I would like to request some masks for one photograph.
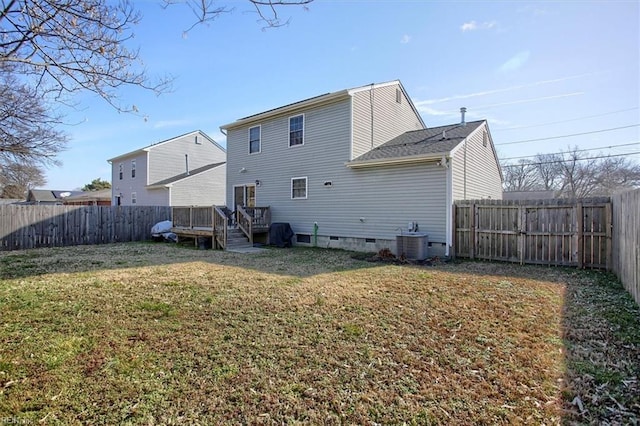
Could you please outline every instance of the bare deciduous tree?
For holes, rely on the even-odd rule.
[[[11,163],[3,167],[0,176],[0,198],[6,198],[25,199],[28,190],[32,189],[38,186],[42,186],[46,184],[46,180],[40,167],[21,163]]]
[[[601,154],[590,157],[577,147],[572,147],[567,152],[556,154],[538,154],[533,161],[522,160],[514,164],[503,165],[504,185],[505,190],[517,191],[536,190],[554,190],[560,196],[568,198],[580,198],[604,195],[610,195],[619,189],[640,187],[640,165],[624,157],[614,157]]]
[[[35,165],[56,164],[56,155],[65,148],[67,138],[65,134],[56,127],[60,122],[60,117],[52,108],[48,108],[45,102],[38,95],[36,90],[24,84],[13,74],[1,72],[8,66],[0,64],[0,165],[5,173],[9,166],[14,163],[20,165],[28,164]]]
[[[538,189],[539,185],[536,166],[530,162],[525,160],[521,160],[514,164],[503,168],[504,182],[504,189],[508,191],[528,191]]]
[[[70,100],[69,95],[81,91],[94,92],[119,111],[137,112],[135,105],[122,103],[118,95],[119,89],[125,86],[135,86],[160,94],[170,88],[171,77],[150,78],[141,63],[138,50],[131,49],[130,42],[133,36],[133,26],[140,21],[141,15],[135,10],[131,1],[90,0],[0,0],[0,166],[4,167],[11,162],[34,161],[41,164],[55,162],[55,157],[65,146],[66,136],[55,128],[62,120],[52,107],[62,105]],[[232,11],[233,7],[210,0],[157,0],[167,5],[179,3],[188,7],[196,14],[195,26],[210,21],[224,13]],[[277,11],[280,6],[305,5],[313,0],[248,0],[263,22],[272,27],[283,25]]]

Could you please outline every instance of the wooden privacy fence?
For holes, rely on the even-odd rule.
[[[0,205],[0,250],[14,250],[56,246],[66,246],[88,244],[97,244],[146,240],[150,239],[151,227],[157,223],[171,218],[170,206],[110,206],[18,205]]]
[[[612,269],[638,304],[640,304],[640,189],[612,195],[613,219],[613,227],[612,250],[613,254]]]
[[[493,200],[459,201],[454,204],[453,214],[454,250],[455,256],[476,259],[497,260],[522,263],[580,267],[579,268],[611,269],[611,203],[608,197],[577,200]]]

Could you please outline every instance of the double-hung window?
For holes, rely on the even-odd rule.
[[[290,147],[304,144],[304,115],[300,115],[294,116],[289,118],[289,145]]]
[[[131,177],[134,178],[135,178],[136,174],[136,160],[134,159],[132,160],[131,161]]]
[[[119,163],[119,180],[122,180],[123,178],[124,165],[123,163]]]
[[[307,177],[297,177],[291,179],[291,199],[307,199]]]
[[[249,129],[249,154],[261,152],[261,126],[257,126]]]

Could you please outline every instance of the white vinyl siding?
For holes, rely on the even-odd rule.
[[[351,155],[351,160],[405,132],[424,128],[420,119],[413,110],[411,102],[407,99],[399,84],[377,87],[376,89],[359,91],[353,94],[353,149]],[[397,91],[400,91],[401,102],[397,102]]]
[[[186,169],[185,162],[185,155],[188,155],[189,161],[189,168],[193,170],[210,164],[222,162],[226,161],[226,154],[224,150],[218,146],[212,143],[204,136],[200,135],[202,142],[201,144],[194,144],[195,134],[189,134],[179,138],[147,148],[149,151],[149,166],[148,170],[147,183],[151,184],[185,173]]]
[[[123,158],[112,166],[112,205],[116,205],[118,201],[114,198],[122,193],[121,201],[121,205],[132,205],[131,193],[137,193],[137,205],[153,205],[151,204],[145,204],[146,200],[144,194],[146,190],[146,183],[142,176],[132,177],[133,173],[132,168],[135,163],[136,175],[146,168],[147,157],[145,152],[137,152],[131,156]],[[122,170],[122,178],[120,178],[120,170]]]
[[[187,183],[183,184],[176,182],[171,189],[166,187],[148,188],[148,185],[186,173],[187,166],[191,171],[213,163],[222,163],[226,161],[226,152],[218,145],[213,143],[201,131],[192,133],[139,150],[115,159],[112,165],[112,204],[116,204],[118,195],[122,194],[121,201],[122,205],[132,205],[131,193],[136,192],[136,205],[146,206],[177,205],[172,199],[178,200],[180,205],[196,205],[200,203],[211,205],[210,201],[215,199],[217,204],[223,204],[226,194],[225,187],[226,173],[219,171],[219,167],[203,173],[213,180],[209,182],[194,180],[194,187],[190,188]],[[123,176],[120,180],[120,164],[122,164]],[[135,167],[135,177],[133,171]]]
[[[172,206],[200,206],[225,205],[226,187],[226,165],[223,164],[217,167],[179,181],[173,184],[170,189]],[[162,191],[167,191],[163,188]]]
[[[288,150],[289,126],[289,115],[284,115],[261,122],[262,136],[262,154],[258,156],[248,155],[246,146],[248,126],[228,129],[227,143],[228,157],[227,188],[260,180],[261,184],[256,190],[256,206],[271,206],[272,222],[289,222],[295,233],[312,234],[314,222],[318,223],[318,234],[324,236],[387,239],[391,240],[412,221],[418,222],[420,230],[429,234],[429,240],[437,244],[446,241],[446,171],[434,164],[409,165],[355,170],[344,166],[351,156],[351,101],[341,100],[323,106],[301,110],[305,117],[305,144],[294,150]],[[308,199],[304,202],[291,198],[291,178],[295,176],[307,176]],[[233,205],[233,193],[227,190],[227,205]],[[395,86],[392,86],[389,100],[395,104]],[[323,185],[330,180],[331,185]]]
[[[492,143],[486,129],[486,122],[467,138],[466,147],[464,143],[456,150],[452,160],[453,182],[453,200],[491,199],[502,199],[502,183],[498,163],[494,154]]]

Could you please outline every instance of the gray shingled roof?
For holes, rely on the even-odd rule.
[[[166,185],[169,184],[174,183],[178,181],[187,177],[190,177],[225,164],[225,162],[221,162],[219,163],[215,163],[204,166],[191,170],[190,170],[188,174],[186,172],[154,183],[149,185],[149,187]]]
[[[378,160],[393,159],[406,157],[421,156],[432,154],[439,154],[448,153],[480,126],[484,123],[484,120],[465,123],[467,125],[456,124],[425,129],[406,132],[391,140],[358,157],[349,163],[354,164]]]

